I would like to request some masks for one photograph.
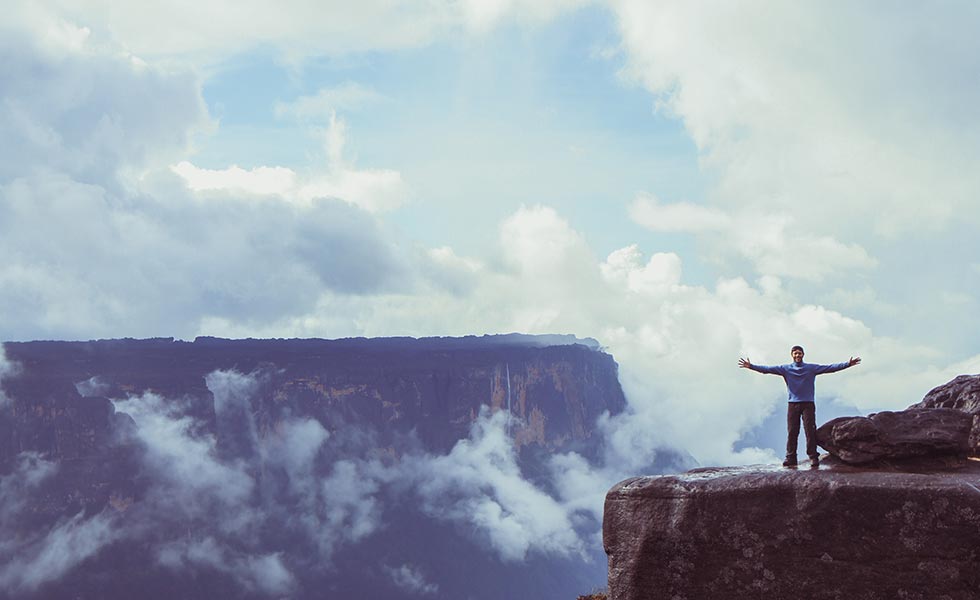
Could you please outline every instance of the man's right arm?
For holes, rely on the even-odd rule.
[[[768,366],[752,364],[750,360],[746,358],[740,358],[738,364],[739,368],[746,368],[760,373],[769,374],[775,374],[782,375],[783,371],[781,366]]]

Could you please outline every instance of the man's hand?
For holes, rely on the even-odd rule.
[[[752,364],[748,358],[739,358],[738,365],[741,368],[751,368]],[[860,361],[860,359],[857,360]]]
[[[853,366],[858,364],[862,361],[860,357],[851,357],[849,360],[849,366]]]

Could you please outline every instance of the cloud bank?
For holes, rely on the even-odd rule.
[[[593,505],[585,506],[553,495],[523,478],[507,428],[508,413],[483,411],[467,439],[459,441],[447,456],[431,455],[408,443],[393,460],[376,459],[370,431],[336,443],[316,419],[287,417],[261,433],[255,427],[263,375],[215,370],[205,380],[215,399],[215,429],[195,417],[190,399],[164,398],[150,392],[113,401],[117,410],[133,418],[142,476],[149,484],[145,494],[121,515],[77,516],[56,527],[18,560],[0,579],[7,589],[27,588],[62,576],[69,568],[116,540],[156,540],[150,548],[158,566],[181,573],[204,569],[230,576],[245,590],[271,596],[297,592],[304,571],[329,569],[336,553],[383,530],[390,507],[410,501],[432,520],[458,524],[460,531],[504,561],[523,561],[530,556],[585,557],[586,545],[592,541],[599,521]],[[28,456],[21,471],[0,484],[4,495],[3,532],[10,532],[8,515],[24,509],[32,487],[54,472],[55,466]],[[405,564],[395,567],[380,563],[372,566],[398,588],[418,595],[433,595],[439,590],[416,566]]]
[[[571,333],[599,338],[619,362],[630,405],[626,414],[603,420],[610,461],[628,475],[654,463],[663,447],[681,448],[705,465],[773,461],[771,449],[739,446],[739,440],[782,404],[782,385],[735,369],[739,354],[761,363],[783,362],[787,347],[800,342],[817,363],[863,355],[861,367],[819,381],[821,402],[838,398],[865,411],[908,406],[933,386],[961,372],[980,370],[980,355],[969,332],[977,328],[975,244],[978,132],[972,113],[980,98],[974,79],[977,8],[962,3],[949,12],[907,7],[885,16],[862,4],[714,4],[620,1],[607,4],[617,26],[623,80],[648,90],[660,117],[677,119],[696,148],[706,183],[704,199],[671,198],[652,188],[629,198],[602,198],[638,225],[613,251],[598,252],[589,230],[574,226],[555,200],[533,198],[491,227],[498,242],[486,255],[471,256],[447,246],[427,247],[402,238],[397,221],[411,209],[412,186],[395,167],[358,166],[345,147],[351,134],[337,112],[384,101],[357,86],[326,87],[269,108],[271,115],[321,126],[327,163],[305,171],[294,166],[204,167],[193,163],[194,138],[220,125],[208,112],[201,92],[211,62],[266,42],[301,57],[423,45],[462,30],[486,33],[502,23],[544,21],[580,3],[470,3],[394,9],[372,2],[348,11],[258,10],[232,29],[221,18],[199,19],[179,30],[165,24],[187,18],[184,9],[150,3],[136,8],[64,1],[41,7],[19,2],[1,27],[0,132],[8,141],[0,155],[0,328],[8,339],[218,334],[228,336],[457,335],[500,332]],[[296,500],[330,510],[290,523],[326,555],[377,530],[384,511],[378,498],[396,478],[380,461],[333,463],[327,488],[313,483],[312,466],[332,437],[309,421],[284,423],[283,437],[258,438],[238,389],[221,401],[223,418],[252,427],[230,452],[169,403],[150,395],[127,400],[159,482],[181,483],[189,519],[220,507],[251,506],[267,492],[248,470],[252,460],[277,466]],[[417,460],[418,474],[439,460],[453,475],[431,477],[420,498],[455,519],[468,521],[502,556],[516,560],[532,551],[576,554],[579,537],[558,533],[576,520],[575,510],[596,512],[594,496],[577,502],[576,491],[615,475],[564,455],[552,465],[562,482],[557,499],[521,482],[489,416],[468,442],[445,457]],[[221,555],[229,573],[249,564],[265,565],[271,590],[290,587],[288,560],[230,545]],[[474,461],[494,461],[491,484],[443,505],[445,492],[470,486]],[[169,563],[193,562],[216,538],[175,546]],[[243,528],[244,509],[221,523],[227,536]],[[554,518],[529,522],[524,515],[546,506]],[[252,450],[243,463],[227,459],[244,447]],[[235,375],[208,384],[233,390]]]

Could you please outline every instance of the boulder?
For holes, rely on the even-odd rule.
[[[817,443],[832,454],[847,463],[860,464],[883,462],[896,463],[961,456],[965,457],[970,453],[969,441],[973,420],[972,416],[959,410],[947,408],[916,408],[903,411],[888,411],[876,413],[866,417],[839,417],[828,422],[817,429]]]
[[[931,473],[913,473],[839,465],[812,470],[783,469],[775,466],[699,469],[681,475],[633,478],[615,485],[606,496],[603,529],[604,546],[608,556],[610,599],[615,600],[700,600],[749,598],[831,600],[976,600],[980,591],[980,462],[970,460],[965,468]]]
[[[925,395],[922,401],[908,408],[950,408],[965,411],[973,416],[973,425],[970,438],[971,455],[980,457],[980,374],[973,375],[961,375],[946,383],[933,389]]]

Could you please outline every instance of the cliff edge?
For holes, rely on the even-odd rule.
[[[980,596],[980,462],[973,460],[957,470],[918,473],[859,468],[836,463],[813,471],[764,466],[698,469],[677,476],[639,477],[618,483],[606,497],[603,528],[604,545],[609,558],[609,589],[613,600],[742,598],[836,600],[968,600]]]
[[[606,495],[602,536],[609,561],[609,587],[612,600],[700,600],[741,598],[832,600],[974,600],[980,597],[980,459],[977,455],[977,404],[980,376],[962,376],[930,392],[923,401],[902,411],[833,419],[817,429],[818,444],[831,453],[818,469],[789,469],[773,466],[696,469],[681,475],[631,478],[616,485]]]

